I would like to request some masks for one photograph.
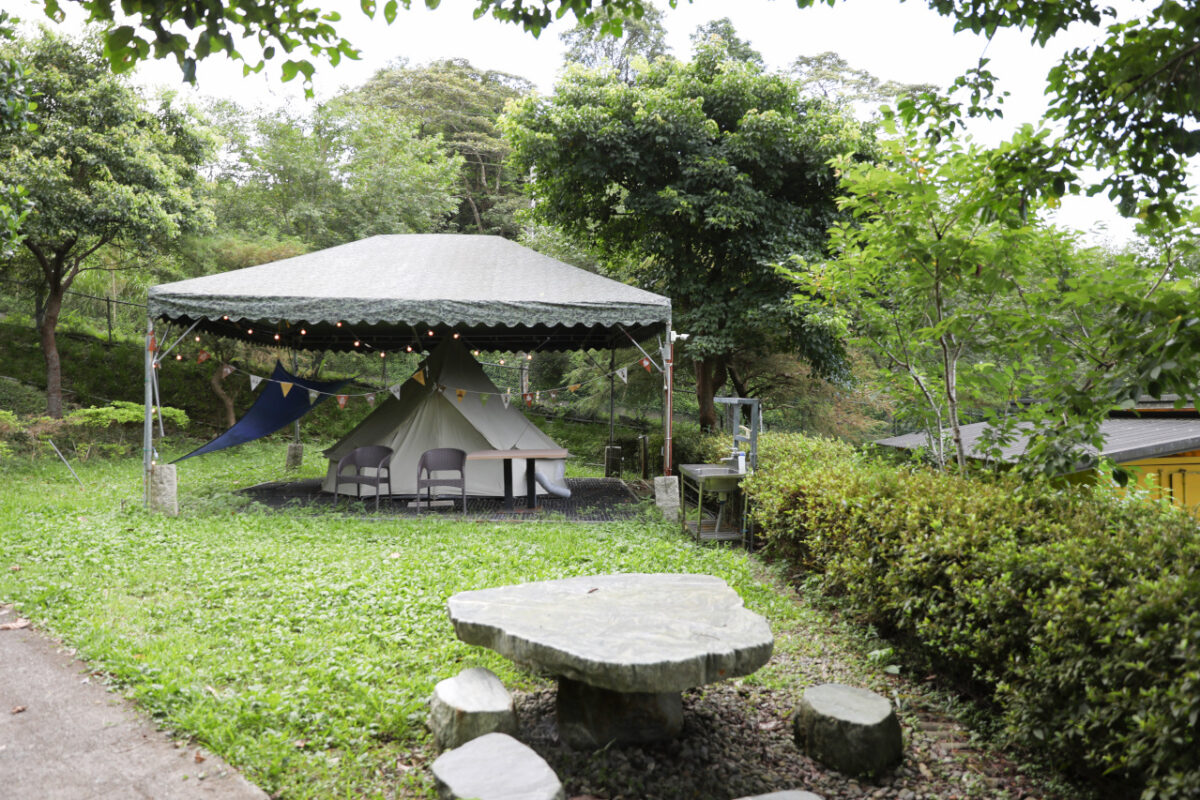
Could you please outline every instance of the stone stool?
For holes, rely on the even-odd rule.
[[[565,793],[561,782],[547,763],[530,748],[508,735],[501,733],[490,733],[474,739],[462,746],[444,753],[435,760],[431,767],[442,800],[518,800],[565,800]]]
[[[486,668],[470,668],[452,678],[446,679],[437,684],[430,702],[428,724],[440,749],[454,748],[485,734],[496,732],[516,734],[517,726],[513,700],[497,676]]]
[[[824,800],[820,796],[803,790],[783,790],[760,795],[750,796],[736,799],[739,800]]]
[[[851,776],[874,775],[899,762],[903,754],[903,744],[900,726],[891,704],[886,698],[864,689],[837,684],[824,684],[806,689],[794,719],[794,734],[797,745],[809,756],[838,771]]]

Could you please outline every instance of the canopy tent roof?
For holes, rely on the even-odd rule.
[[[672,314],[669,299],[572,266],[497,236],[449,234],[382,235],[263,265],[151,287],[148,298],[149,316],[220,336],[252,341],[260,345],[312,350],[383,352],[428,349],[443,337],[457,332],[469,348],[500,351],[565,350],[611,347],[666,331]]]

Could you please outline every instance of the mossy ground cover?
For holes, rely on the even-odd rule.
[[[787,592],[774,587],[755,560],[739,550],[697,545],[651,515],[635,523],[592,525],[550,521],[500,525],[432,516],[419,520],[379,518],[352,509],[270,511],[242,501],[234,489],[283,476],[283,444],[258,443],[180,464],[180,517],[147,514],[142,508],[139,459],[76,463],[84,488],[53,457],[7,459],[0,469],[0,602],[15,602],[22,613],[69,645],[168,728],[222,755],[274,795],[290,798],[422,796],[432,791],[424,764],[432,754],[424,725],[425,703],[436,682],[470,666],[487,666],[511,688],[535,689],[546,684],[497,655],[457,642],[445,610],[446,598],[460,590],[586,574],[640,571],[700,572],[722,576],[780,633],[818,626]],[[808,635],[786,633],[779,638],[781,651],[810,646]],[[757,681],[796,680],[765,668]],[[315,474],[324,466],[313,462],[302,474]]]

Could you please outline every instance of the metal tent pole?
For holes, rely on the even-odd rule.
[[[664,360],[664,382],[665,386],[664,411],[664,449],[663,453],[664,465],[663,475],[671,477],[673,466],[673,385],[674,361],[674,332],[671,327],[670,321],[668,321],[666,341],[663,354]]]
[[[153,378],[155,345],[153,319],[147,314],[147,326],[144,347],[144,417],[143,440],[144,504],[148,508],[150,497],[151,471],[153,464],[153,413],[154,383]]]

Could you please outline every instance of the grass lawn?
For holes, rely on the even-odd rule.
[[[140,459],[75,463],[83,489],[56,458],[6,458],[0,467],[0,602],[11,602],[44,629],[57,635],[169,729],[219,753],[271,794],[286,798],[434,796],[425,764],[433,755],[423,718],[434,683],[473,665],[494,670],[509,688],[535,689],[547,683],[488,651],[459,643],[447,618],[444,602],[457,591],[519,582],[612,572],[699,572],[721,576],[741,594],[749,608],[766,616],[777,636],[777,651],[828,650],[836,637],[823,619],[767,580],[763,566],[740,550],[692,543],[648,508],[641,522],[597,525],[551,521],[517,524],[464,522],[456,515],[410,520],[311,510],[268,511],[240,500],[231,490],[283,476],[284,444],[256,443],[179,465],[181,516],[172,519],[142,511]],[[796,681],[768,665],[747,682]],[[304,474],[318,475],[325,464],[310,445]]]

